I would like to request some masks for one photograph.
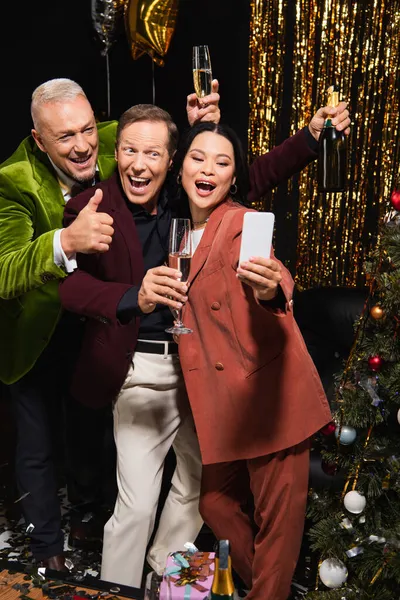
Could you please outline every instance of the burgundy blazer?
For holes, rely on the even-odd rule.
[[[76,399],[89,406],[100,407],[112,401],[118,394],[128,371],[136,343],[139,324],[139,319],[133,319],[129,324],[123,325],[117,320],[116,313],[119,302],[126,291],[133,285],[140,285],[144,275],[142,250],[132,215],[122,195],[116,173],[111,178],[69,200],[65,208],[64,219],[65,227],[71,223],[93,195],[95,189],[99,188],[103,190],[103,198],[98,211],[110,214],[114,220],[114,236],[109,251],[103,254],[77,255],[78,268],[60,283],[60,295],[62,304],[65,309],[82,315],[86,320],[83,342],[72,380],[71,393]]]
[[[307,138],[312,136],[303,129],[290,137],[267,153],[257,158],[250,166],[250,182],[251,188],[248,198],[251,203],[257,201],[273,188],[300,171],[318,156],[317,152],[310,147]],[[317,148],[317,143],[312,137],[311,139]]]
[[[189,277],[189,299],[183,310],[182,322],[193,330],[193,334],[180,336],[179,353],[187,391],[192,410],[204,464],[253,458],[277,452],[295,445],[307,439],[331,420],[330,409],[319,377],[294,318],[292,307],[293,280],[284,265],[281,285],[287,304],[279,309],[260,304],[255,298],[252,289],[238,280],[236,272],[240,250],[243,216],[247,209],[228,200],[216,208],[210,217],[199,245],[194,254]]]
[[[87,317],[86,329],[82,348],[73,378],[71,391],[74,397],[85,404],[93,406],[101,406],[114,400],[119,392],[128,371],[137,336],[138,319],[128,325],[121,325],[116,318],[116,312],[119,301],[131,285],[139,285],[144,274],[142,252],[133,218],[122,196],[117,175],[98,185],[103,191],[103,199],[99,209],[113,216],[115,233],[109,251],[103,254],[91,255],[77,255],[78,269],[59,284],[61,301],[65,309]],[[301,130],[268,153],[255,160],[250,168],[251,191],[248,198],[252,201],[257,200],[272,188],[299,171],[317,156],[308,144],[305,132]],[[66,204],[64,221],[65,227],[71,223],[93,194],[93,187],[72,199]]]

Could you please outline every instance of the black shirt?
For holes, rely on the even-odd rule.
[[[145,273],[152,268],[166,264],[168,259],[168,251],[169,233],[172,215],[167,192],[165,185],[160,192],[157,208],[157,214],[151,215],[142,206],[131,203],[125,198],[128,207],[131,211],[142,247]],[[127,323],[135,316],[140,315],[141,319],[138,335],[138,339],[163,340],[171,341],[171,335],[165,332],[165,328],[173,326],[173,317],[169,308],[157,303],[155,310],[149,314],[143,314],[138,307],[137,301],[139,286],[133,286],[123,296],[117,308],[117,317],[121,323]]]

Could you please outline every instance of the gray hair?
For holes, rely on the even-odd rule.
[[[81,86],[74,81],[66,78],[60,78],[47,81],[37,87],[32,93],[31,108],[31,114],[35,130],[38,129],[39,114],[39,110],[42,105],[52,102],[64,102],[69,100],[73,100],[80,95],[86,98],[86,95]]]

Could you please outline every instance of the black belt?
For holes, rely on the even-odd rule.
[[[174,342],[166,342],[156,343],[138,340],[136,346],[135,351],[144,353],[161,354],[159,355],[170,354],[178,354],[178,345]]]

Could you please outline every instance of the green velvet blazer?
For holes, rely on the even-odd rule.
[[[11,157],[0,166],[0,381],[10,384],[18,380],[31,369],[51,338],[61,313],[61,308],[58,291],[59,280],[66,277],[66,273],[53,262],[53,237],[56,230],[62,227],[65,202],[53,168],[47,157],[36,145],[32,137],[28,137],[20,145]],[[102,180],[110,177],[115,169],[114,148],[117,122],[106,122],[98,125],[100,143],[98,161],[99,174]]]

